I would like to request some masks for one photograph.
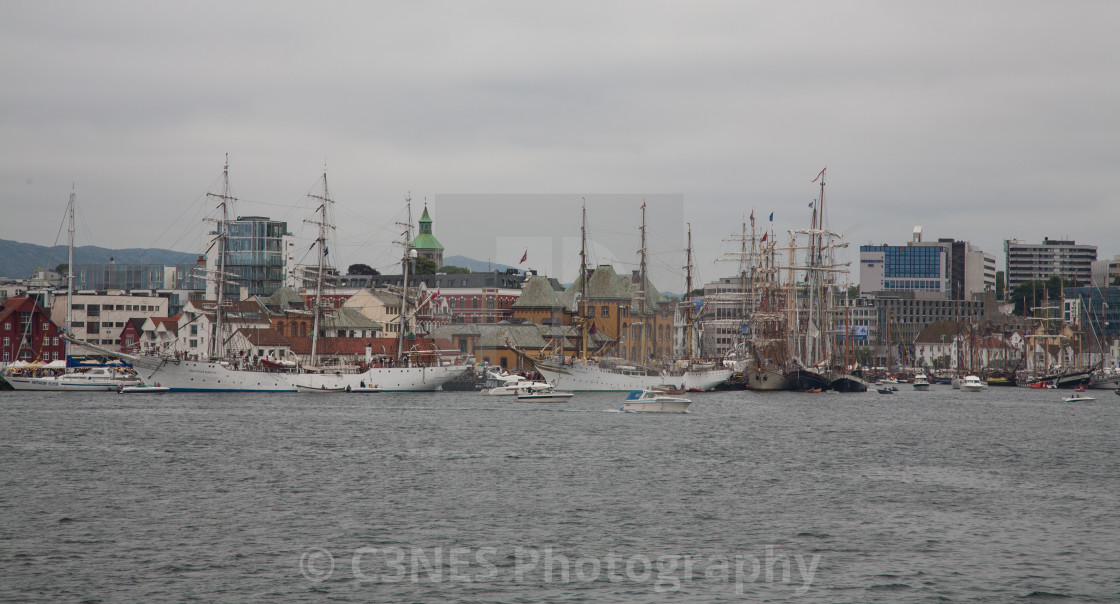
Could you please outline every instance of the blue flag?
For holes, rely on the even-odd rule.
[[[769,217],[769,221],[771,222],[773,221],[774,213],[775,212],[771,212]]]

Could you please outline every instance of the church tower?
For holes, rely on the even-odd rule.
[[[434,262],[437,268],[442,268],[444,247],[439,242],[432,233],[432,220],[429,215],[428,210],[425,203],[424,212],[419,221],[419,233],[411,243],[411,247],[417,251],[419,257],[428,259]]]

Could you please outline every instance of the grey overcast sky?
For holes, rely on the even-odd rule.
[[[391,272],[405,196],[411,192],[417,219],[426,200],[447,253],[515,265],[527,249],[531,265],[568,280],[578,262],[579,200],[585,196],[596,261],[617,261],[621,271],[634,267],[640,201],[648,198],[659,288],[680,292],[684,221],[692,224],[699,281],[732,273],[734,266],[714,264],[752,209],[762,227],[773,210],[775,231],[807,227],[817,172],[828,166],[826,201],[830,226],[846,235],[853,248],[866,243],[904,244],[919,224],[927,237],[968,240],[1003,262],[1003,239],[1066,238],[1098,246],[1101,259],[1120,254],[1120,1],[877,2],[859,1],[683,2],[451,2],[424,0],[368,2],[73,2],[8,0],[0,4],[0,238],[45,245],[54,244],[73,182],[79,199],[78,243],[114,247],[158,247],[201,252],[209,200],[228,152],[238,214],[283,218],[303,241],[310,241],[310,194],[326,165],[337,225],[330,256],[337,265],[363,262]]]

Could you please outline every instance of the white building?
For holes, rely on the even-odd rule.
[[[78,292],[73,295],[71,331],[76,339],[104,347],[115,348],[119,346],[122,331],[128,321],[135,318],[167,317],[169,302],[166,297],[152,295],[148,293],[129,293],[121,291],[104,291],[100,292]],[[55,294],[51,304],[51,319],[56,325],[66,326],[67,300],[65,294]],[[94,351],[77,348],[72,351],[78,354],[86,354]]]

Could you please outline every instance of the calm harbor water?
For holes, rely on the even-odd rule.
[[[524,404],[508,398],[456,393],[356,395],[196,395],[136,396],[0,392],[0,601],[284,601],[627,602],[632,601],[967,602],[1120,601],[1120,465],[1117,460],[1120,396],[1099,390],[1095,402],[1067,404],[1054,392],[1015,388],[965,394],[943,385],[919,394],[903,385],[897,394],[698,393],[689,415],[626,414],[615,412],[624,394],[582,393],[564,404]]]

